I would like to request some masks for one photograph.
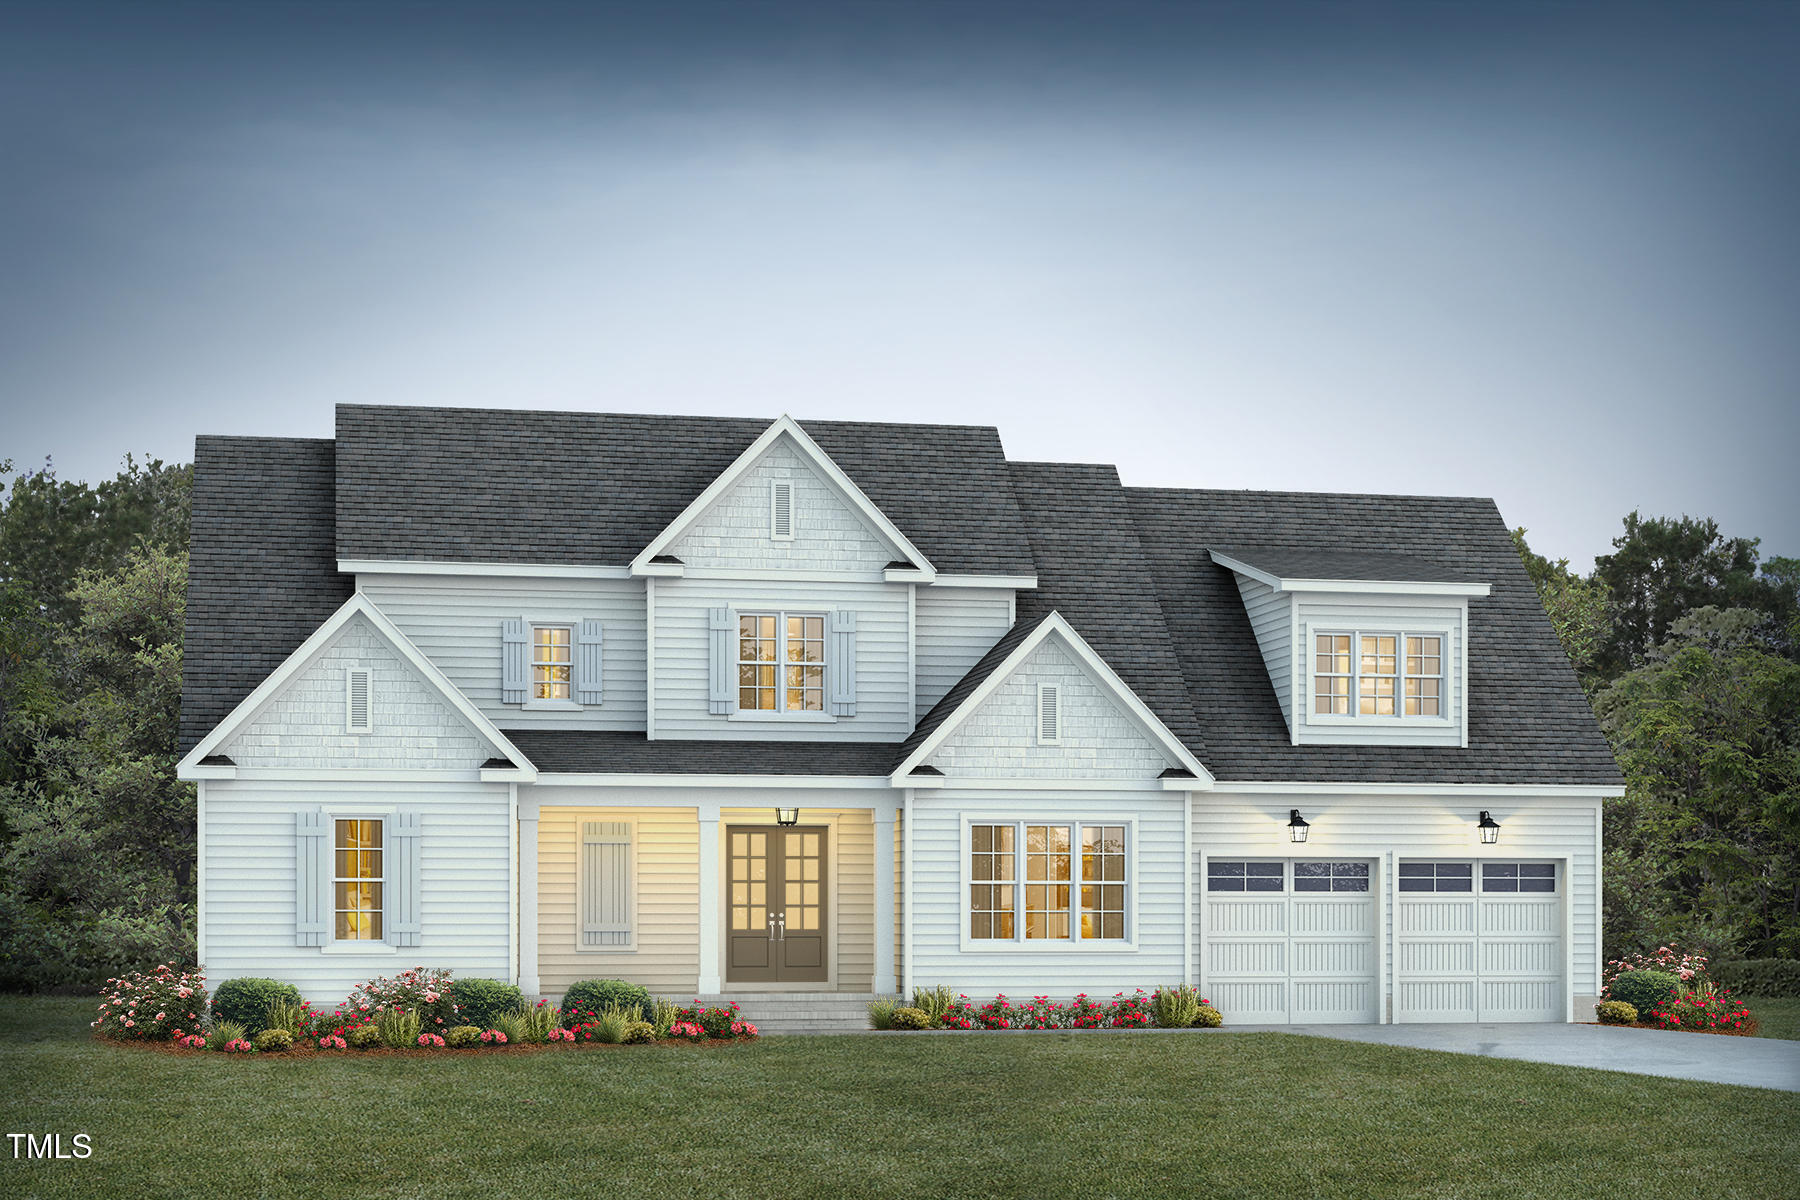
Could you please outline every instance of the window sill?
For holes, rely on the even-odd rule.
[[[839,718],[829,713],[811,711],[793,712],[758,710],[747,711],[741,710],[730,714],[727,720],[747,722],[781,722],[801,724],[817,724],[836,723]]]
[[[1055,954],[1112,953],[1136,953],[1139,949],[1135,942],[1127,941],[1088,939],[1079,941],[1058,939],[1044,939],[1020,941],[974,939],[966,937],[961,942],[962,952],[997,952],[1005,954],[1046,952]]]
[[[524,711],[563,711],[576,712],[583,711],[584,706],[578,702],[567,700],[534,700],[525,702],[521,707]]]
[[[398,954],[398,948],[383,941],[365,940],[334,940],[321,947],[321,954],[383,956]]]
[[[574,948],[578,954],[597,955],[635,954],[638,948],[634,942],[633,944],[613,946],[591,946],[583,944],[579,944]]]
[[[1454,720],[1448,716],[1352,716],[1306,713],[1303,724],[1309,725],[1356,728],[1442,728],[1455,726]]]

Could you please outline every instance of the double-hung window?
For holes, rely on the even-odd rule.
[[[1129,934],[1129,875],[1127,827],[1121,824],[1022,821],[972,824],[969,831],[969,939],[984,942],[1048,942],[1125,941]]]
[[[379,819],[336,819],[335,824],[334,853],[334,936],[339,941],[379,940],[383,939],[384,871],[383,820]]]
[[[1444,636],[1440,633],[1420,634],[1396,632],[1321,632],[1314,636],[1313,713],[1331,716],[1392,718],[1445,716]]]
[[[740,711],[794,712],[823,712],[825,707],[825,617],[821,614],[745,613],[738,616],[738,707]]]
[[[570,701],[573,669],[571,627],[539,624],[532,629],[532,698],[539,701]]]

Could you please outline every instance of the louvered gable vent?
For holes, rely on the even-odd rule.
[[[794,535],[793,528],[793,485],[791,481],[777,480],[772,483],[771,500],[771,537],[775,540],[792,540]]]
[[[365,733],[371,730],[371,674],[368,668],[350,667],[346,672],[347,733]]]
[[[1037,742],[1041,745],[1054,745],[1060,743],[1060,686],[1047,684],[1038,686]]]

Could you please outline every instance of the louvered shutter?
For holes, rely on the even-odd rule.
[[[830,617],[830,644],[828,650],[829,701],[831,714],[838,716],[854,716],[856,711],[856,612],[852,610],[835,610]]]
[[[600,705],[603,701],[602,678],[603,640],[602,621],[595,619],[580,620],[577,634],[576,673],[576,697],[579,703],[586,705]]]
[[[502,702],[506,704],[524,704],[527,697],[529,666],[529,630],[523,618],[509,618],[501,622],[502,648]]]
[[[629,945],[632,937],[631,911],[632,889],[631,870],[632,826],[624,822],[583,822],[582,934],[583,946],[614,947]]]
[[[321,809],[303,809],[295,813],[295,945],[302,947],[320,947],[325,945],[329,936],[330,846],[326,836],[330,825]]]
[[[418,947],[421,939],[420,900],[420,862],[422,821],[418,811],[402,809],[388,824],[385,854],[384,907],[386,942],[397,947]]]
[[[709,609],[709,713],[716,715],[728,714],[735,711],[736,688],[734,684],[735,660],[733,649],[736,622],[730,609],[725,607]]]

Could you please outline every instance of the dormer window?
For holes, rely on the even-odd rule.
[[[1397,632],[1356,631],[1315,634],[1313,710],[1315,714],[1385,718],[1443,716],[1444,676],[1443,635]]]

